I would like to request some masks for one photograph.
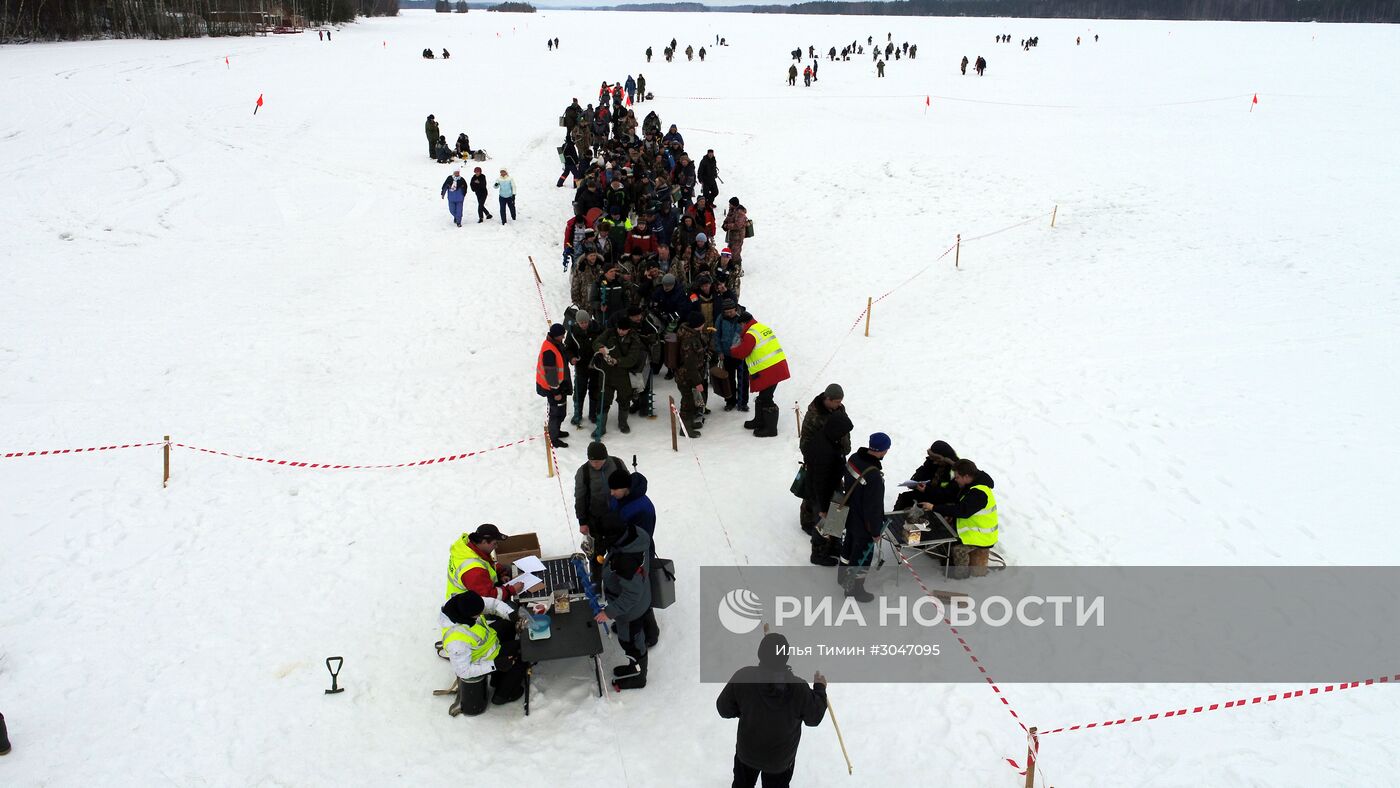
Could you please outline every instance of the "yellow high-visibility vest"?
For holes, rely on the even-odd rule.
[[[458,624],[442,629],[442,642],[445,650],[448,644],[454,642],[464,642],[470,649],[470,659],[474,662],[484,659],[494,659],[500,651],[499,639],[495,630],[486,623],[484,617],[479,617],[470,627]]]
[[[956,523],[957,533],[963,544],[979,547],[990,547],[996,544],[998,539],[998,519],[996,501],[992,489],[984,485],[974,485],[969,489],[982,491],[987,498],[986,507],[967,518],[957,518]]]
[[[446,598],[448,599],[467,590],[461,580],[462,575],[471,568],[478,566],[488,571],[493,587],[497,581],[497,569],[491,561],[482,559],[474,550],[470,544],[468,535],[464,533],[461,538],[453,543],[450,552],[446,592]]]
[[[748,373],[752,376],[785,360],[785,355],[775,334],[770,328],[763,324],[756,322],[745,331],[755,339],[755,347],[745,360]]]

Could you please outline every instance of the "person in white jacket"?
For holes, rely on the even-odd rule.
[[[488,676],[494,693],[491,698],[492,705],[501,705],[517,701],[524,693],[525,668],[519,658],[519,645],[511,618],[515,610],[498,599],[484,598],[471,590],[451,597],[441,608],[439,624],[442,628],[442,646],[456,673],[457,701],[450,710],[451,715],[464,714],[475,717],[486,709]],[[487,614],[499,620],[488,623]]]

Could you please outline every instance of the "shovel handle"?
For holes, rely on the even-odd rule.
[[[329,673],[332,675],[333,679],[337,677],[343,665],[343,657],[339,656],[335,656],[326,658],[325,663]],[[334,661],[337,663],[333,668],[331,663]]]

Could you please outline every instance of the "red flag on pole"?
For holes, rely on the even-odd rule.
[[[1258,103],[1258,98],[1257,94],[1254,94],[1252,100],[1250,108],[1251,113],[1255,105],[1259,104]]]
[[[226,67],[229,67],[229,59],[226,55],[225,59]]]
[[[930,96],[926,95],[926,99],[925,101],[926,107],[930,106]]]
[[[263,94],[260,94],[256,102],[255,108],[253,114],[256,115],[257,111],[264,103]]]

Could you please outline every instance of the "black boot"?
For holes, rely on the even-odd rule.
[[[845,596],[855,598],[857,602],[863,604],[873,601],[874,595],[864,588],[864,579],[863,575],[858,575],[855,570],[851,570],[848,575],[847,582],[844,584]]]
[[[753,433],[755,437],[773,437],[778,434],[777,427],[781,410],[775,405],[766,405],[759,408],[756,418],[757,424]]]
[[[647,655],[644,654],[628,663],[629,673],[619,676],[615,670],[614,690],[618,691],[645,688],[647,679]]]
[[[8,738],[6,725],[4,719],[3,714],[0,714],[0,756],[10,753],[11,747],[11,743]]]
[[[819,536],[812,538],[810,562],[815,565],[830,567],[838,565],[838,560],[832,549],[832,540]]]

